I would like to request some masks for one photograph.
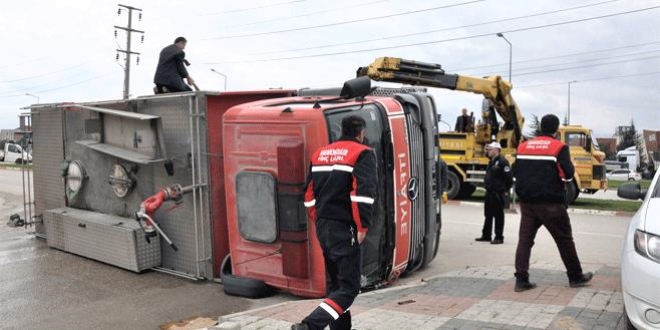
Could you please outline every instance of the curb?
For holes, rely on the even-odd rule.
[[[568,208],[567,212],[571,214],[597,215],[604,216],[610,216],[631,217],[636,213],[621,211],[610,211],[600,210],[586,209]],[[455,201],[449,201],[449,203],[461,206],[483,207],[483,203],[477,202]],[[514,209],[509,209],[505,210],[505,213],[520,213],[518,206]]]

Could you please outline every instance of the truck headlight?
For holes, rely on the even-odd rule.
[[[644,232],[640,230],[636,230],[634,240],[634,246],[637,253],[656,262],[660,262],[660,237],[655,235]]]

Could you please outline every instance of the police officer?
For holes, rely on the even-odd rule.
[[[508,161],[500,155],[501,149],[501,145],[497,142],[493,142],[486,146],[487,154],[490,159],[487,169],[485,179],[486,196],[485,200],[484,209],[485,218],[481,236],[475,239],[477,242],[489,242],[492,244],[502,244],[504,239],[503,235],[504,221],[504,208],[505,202],[508,198],[508,192],[513,183],[513,174]],[[495,238],[491,241],[493,217],[495,222]]]
[[[326,273],[327,298],[323,300],[317,308],[301,322],[291,326],[291,330],[322,330],[329,324],[331,330],[350,330],[352,323],[349,309],[360,290],[361,269],[360,246],[365,237],[372,220],[373,205],[377,190],[377,165],[374,151],[364,144],[366,123],[364,119],[358,116],[348,116],[342,120],[342,135],[339,140],[316,151],[311,159],[311,166],[305,190],[305,206],[310,208],[311,218],[316,218],[316,233],[323,251]]]

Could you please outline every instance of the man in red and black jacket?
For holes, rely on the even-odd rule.
[[[555,138],[559,127],[559,117],[550,114],[543,117],[540,124],[541,135],[523,143],[518,147],[516,159],[514,166],[514,175],[516,179],[515,190],[520,201],[521,211],[521,221],[519,231],[519,240],[516,253],[515,265],[516,269],[516,280],[515,291],[519,292],[535,288],[537,284],[529,282],[529,263],[531,251],[537,231],[541,226],[545,226],[554,239],[563,262],[566,268],[570,287],[577,287],[585,286],[593,276],[591,272],[583,273],[574,242],[570,220],[566,211],[565,190],[565,184],[573,184],[574,168],[570,156],[569,147]]]
[[[366,123],[362,117],[350,116],[342,119],[342,137],[337,141],[316,151],[311,159],[310,170],[305,190],[305,205],[316,220],[316,233],[323,251],[326,271],[326,286],[328,295],[315,310],[300,323],[292,325],[291,330],[320,330],[329,325],[331,330],[350,330],[352,323],[349,309],[360,290],[361,269],[360,246],[365,237],[372,220],[373,206],[377,190],[377,173],[375,153],[364,143]]]

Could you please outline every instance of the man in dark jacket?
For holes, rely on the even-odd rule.
[[[504,209],[505,201],[508,197],[508,192],[513,183],[513,175],[508,161],[500,155],[501,149],[501,145],[497,142],[492,142],[486,147],[488,155],[491,159],[488,165],[484,182],[485,184],[486,194],[484,206],[484,212],[485,218],[481,236],[475,239],[476,241],[483,242],[489,242],[492,244],[502,244],[504,239],[503,235],[504,221]],[[495,223],[495,237],[491,242],[493,219]]]
[[[194,85],[194,80],[188,73],[185,66],[185,54],[184,50],[188,41],[183,37],[179,37],[175,39],[174,43],[162,49],[154,78],[154,82],[158,93],[192,91],[190,85]],[[183,81],[184,77],[188,81],[188,86]]]
[[[519,292],[535,288],[537,284],[529,282],[529,263],[531,251],[537,231],[541,226],[545,226],[553,238],[558,248],[562,260],[566,268],[570,287],[581,287],[586,285],[594,275],[590,272],[583,273],[574,242],[570,220],[566,211],[565,196],[565,184],[573,184],[574,168],[570,156],[569,146],[555,139],[559,124],[559,117],[550,114],[543,117],[540,124],[541,135],[523,143],[518,147],[516,161],[514,165],[514,173],[516,180],[516,193],[519,197],[521,210],[521,218],[518,243],[515,262],[516,274],[515,292]]]
[[[322,330],[329,324],[331,330],[350,330],[352,323],[349,309],[360,290],[361,268],[360,245],[365,238],[372,219],[373,205],[377,190],[377,165],[374,151],[364,144],[366,121],[358,116],[348,116],[342,120],[342,137],[337,141],[316,151],[311,159],[311,166],[305,190],[305,206],[309,208],[312,219],[316,219],[316,233],[323,251],[326,271],[326,287],[328,295],[318,307],[300,323],[292,325],[291,330]]]
[[[464,107],[462,110],[461,116],[458,116],[456,121],[455,128],[455,132],[468,132],[471,126],[472,126],[471,118],[472,117],[467,114],[468,110]]]

